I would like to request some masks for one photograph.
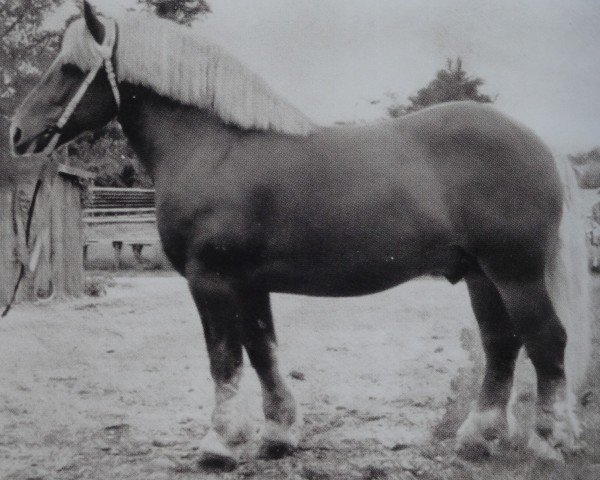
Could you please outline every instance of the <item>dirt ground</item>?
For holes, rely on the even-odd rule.
[[[208,428],[213,396],[201,326],[184,281],[176,276],[156,273],[109,279],[106,296],[39,305],[20,305],[0,323],[0,476],[1,480],[94,479],[186,480],[191,479],[424,479],[428,480],[573,479],[588,480],[600,478],[600,397],[598,384],[593,381],[583,395],[581,408],[586,427],[587,452],[563,465],[536,461],[525,453],[508,451],[481,463],[463,462],[453,454],[453,436],[475,395],[481,370],[481,353],[464,283],[452,286],[438,279],[421,279],[378,295],[347,299],[328,299],[275,295],[273,300],[282,364],[299,406],[299,451],[293,456],[273,461],[257,460],[247,451],[241,451],[242,460],[235,472],[223,473],[204,471],[196,462],[197,444]],[[258,382],[247,365],[242,394],[241,411],[260,427],[260,400]]]

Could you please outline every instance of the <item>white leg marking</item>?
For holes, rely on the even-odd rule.
[[[252,428],[248,420],[246,415],[240,414],[239,407],[236,402],[239,389],[239,384],[243,368],[239,368],[237,373],[230,383],[220,385],[216,386],[215,394],[216,404],[212,416],[212,424],[215,431],[220,434],[227,444],[232,445],[243,443],[249,440],[252,435]]]
[[[460,456],[470,459],[477,459],[488,456],[493,453],[497,448],[492,441],[499,440],[505,435],[506,429],[506,415],[503,409],[499,408],[494,408],[483,411],[478,410],[475,406],[471,411],[457,432],[457,450]]]

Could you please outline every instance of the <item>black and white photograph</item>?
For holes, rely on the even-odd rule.
[[[600,3],[593,0],[25,0],[0,0],[0,480],[599,480],[600,473]]]

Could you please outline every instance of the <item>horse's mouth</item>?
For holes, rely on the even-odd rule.
[[[13,146],[13,153],[15,156],[28,157],[43,152],[50,142],[55,132],[54,129],[48,129],[27,141],[25,141]]]

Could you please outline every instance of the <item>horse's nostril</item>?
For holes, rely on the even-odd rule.
[[[22,133],[21,129],[17,127],[18,128],[15,128],[13,136],[13,145],[17,145],[21,138],[22,134]]]

